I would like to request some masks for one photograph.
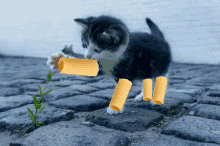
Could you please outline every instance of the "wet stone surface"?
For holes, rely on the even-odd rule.
[[[38,58],[1,58],[0,71],[0,139],[2,146],[15,145],[27,146],[32,145],[58,146],[87,145],[96,146],[143,146],[147,145],[151,146],[166,145],[173,146],[180,145],[187,146],[191,145],[200,146],[215,146],[220,145],[220,78],[220,65],[189,64],[173,63],[171,67],[171,72],[163,105],[151,105],[149,101],[135,102],[134,97],[141,92],[142,85],[137,82],[133,83],[124,106],[126,110],[121,114],[115,115],[111,115],[106,112],[116,87],[115,81],[105,75],[101,75],[94,77],[77,76],[64,74],[60,74],[58,71],[54,74],[45,91],[52,89],[50,93],[46,95],[42,98],[45,108],[36,120],[43,123],[40,127],[33,128],[23,134],[26,129],[33,125],[28,112],[27,107],[31,109],[35,115],[35,109],[33,99],[34,94],[38,100],[40,97],[39,85],[43,91],[46,81],[46,77],[50,70],[46,65],[46,59]]]

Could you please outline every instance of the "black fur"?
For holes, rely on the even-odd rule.
[[[164,38],[163,34],[155,24],[148,18],[146,18],[146,22],[150,28],[152,35],[156,36],[156,37],[161,39],[164,40],[166,39]]]
[[[147,78],[152,78],[167,74],[168,68],[171,62],[171,59],[170,48],[167,42],[163,41],[160,39],[154,36],[150,35],[146,33],[130,33],[130,40],[129,45],[126,50],[124,54],[126,54],[125,56],[120,63],[115,66],[112,73],[118,79],[123,78],[130,79],[128,80],[132,81],[135,79],[139,79],[143,80]]]

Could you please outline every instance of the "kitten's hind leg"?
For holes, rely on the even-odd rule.
[[[139,101],[137,102],[143,101],[143,81],[142,80],[138,81],[141,82],[142,86],[141,85],[142,89],[140,94],[139,94],[135,97],[135,101]]]
[[[143,84],[143,80],[142,82],[142,90],[140,94],[139,94],[135,97],[135,101],[140,101],[138,102],[143,101],[143,87],[144,89]],[[156,79],[157,78],[153,78],[151,79],[152,81],[152,95],[153,97],[154,90]]]
[[[170,73],[169,69],[168,71],[163,77],[167,78],[167,80],[168,80]],[[155,88],[156,78],[155,78],[154,82],[152,79],[153,87],[154,88]],[[153,105],[155,105],[152,101],[151,99],[150,103]],[[165,94],[166,96],[166,91],[167,91],[166,89]],[[154,94],[154,90],[153,88],[153,92]],[[166,100],[164,100],[163,105],[165,101]],[[167,87],[165,88],[167,89]],[[167,82],[167,84],[168,84],[168,83]],[[153,95],[153,94],[152,93],[152,95]],[[165,98],[165,97],[164,96],[164,98]]]

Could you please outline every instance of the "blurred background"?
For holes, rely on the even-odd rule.
[[[7,55],[25,56],[47,58],[47,56],[54,52],[62,50],[65,45],[73,45],[73,51],[77,53],[83,53],[80,35],[81,27],[76,24],[72,19],[79,18],[84,18],[90,16],[98,16],[102,14],[115,16],[123,20],[131,31],[137,31],[150,32],[145,20],[146,17],[151,18],[159,27],[163,32],[166,38],[171,45],[173,56],[175,62],[196,63],[203,63],[216,64],[220,63],[220,0],[134,0],[70,0],[61,1],[59,0],[39,0],[37,1],[21,0],[6,1],[0,0],[0,54]]]

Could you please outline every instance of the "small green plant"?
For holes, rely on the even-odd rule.
[[[158,128],[160,126],[164,123],[161,121],[157,123],[155,122],[154,121],[154,125],[155,123]]]
[[[28,114],[28,115],[32,121],[34,126],[32,126],[26,129],[23,133],[25,133],[28,129],[37,127],[38,126],[43,127],[39,125],[44,123],[42,122],[36,121],[36,120],[45,107],[45,106],[41,108],[42,104],[44,104],[44,102],[41,102],[42,97],[47,94],[51,92],[52,90],[52,89],[48,91],[45,92],[47,93],[44,93],[47,85],[51,79],[52,75],[57,71],[58,67],[57,65],[54,69],[56,70],[51,74],[51,70],[47,76],[47,81],[43,91],[43,93],[40,86],[39,85],[40,94],[40,98],[38,102],[37,98],[33,95],[33,99],[35,108],[36,110],[34,115],[33,113],[27,106],[27,110],[28,110],[30,114]],[[37,112],[40,108],[39,114],[37,116]],[[20,132],[19,130],[15,130],[16,132]]]
[[[21,132],[19,130],[15,130],[17,132]]]
[[[175,110],[171,111],[173,112],[177,111]]]

